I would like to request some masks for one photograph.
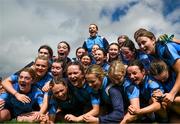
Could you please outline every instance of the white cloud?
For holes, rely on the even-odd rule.
[[[88,25],[91,23],[96,23],[99,27],[99,34],[105,37],[110,42],[116,41],[118,35],[122,34],[126,34],[133,38],[133,34],[136,30],[142,26],[149,29],[153,29],[159,33],[175,33],[178,38],[180,36],[179,32],[179,23],[173,24],[171,22],[179,17],[178,14],[179,10],[169,14],[169,18],[164,18],[162,14],[162,10],[163,6],[162,0],[142,0],[144,1],[133,0],[138,3],[131,7],[129,4],[132,0],[128,1],[124,0],[57,0],[0,0],[0,7],[1,10],[0,15],[0,40],[1,44],[0,49],[1,49],[0,56],[0,75],[7,76],[12,73],[19,69],[34,59],[37,54],[37,51],[40,45],[45,44],[49,44],[53,49],[56,56],[56,46],[60,40],[64,40],[68,41],[72,47],[70,57],[74,57],[75,56],[74,52],[78,46],[82,45],[84,40],[88,37]],[[120,6],[128,6],[127,14],[121,17],[120,21],[111,22],[111,17],[106,16],[100,17],[100,12],[105,8],[108,10],[110,15],[113,13],[115,8]]]

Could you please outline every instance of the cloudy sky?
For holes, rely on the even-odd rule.
[[[116,41],[118,35],[125,34],[129,36],[133,41],[133,34],[138,28],[142,27],[152,31],[157,36],[164,33],[171,34],[175,34],[176,38],[180,38],[180,0],[0,0],[0,72],[0,76],[4,77],[8,76],[23,67],[28,63],[34,60],[37,54],[37,50],[41,45],[46,44],[50,45],[54,51],[54,55],[56,55],[56,47],[58,43],[63,40],[67,41],[71,46],[71,50],[70,57],[75,57],[75,51],[78,46],[82,46],[84,40],[89,36],[88,31],[88,27],[90,23],[96,23],[99,28],[99,34],[105,37],[110,43]]]

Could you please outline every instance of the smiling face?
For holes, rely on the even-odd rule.
[[[82,55],[86,53],[86,50],[82,48],[79,48],[76,53],[77,58],[79,59],[83,56]]]
[[[62,60],[66,59],[66,57],[67,57],[69,53],[69,49],[67,44],[62,42],[60,43],[59,43],[57,48],[58,56],[59,59]]]
[[[31,87],[31,86],[33,79],[29,73],[25,71],[22,71],[19,76],[18,80],[20,91],[23,93],[28,93],[30,91]]]
[[[109,54],[109,57],[113,59],[117,58],[119,54],[119,47],[117,45],[113,44],[111,45],[110,45],[108,50]]]
[[[36,73],[38,77],[42,77],[47,73],[48,69],[48,60],[44,60],[39,58],[37,58],[35,62],[35,67],[34,65]]]
[[[83,83],[84,77],[84,76],[81,70],[80,71],[80,67],[77,65],[71,65],[67,67],[67,75],[69,80],[72,84],[73,86],[77,87],[81,87]]]
[[[58,99],[64,101],[67,99],[68,90],[66,86],[64,85],[62,84],[64,83],[59,83],[61,84],[54,84],[54,86],[52,88],[53,95]]]
[[[133,82],[137,84],[138,86],[141,82],[142,83],[143,80],[145,75],[145,70],[143,69],[144,70],[140,70],[140,68],[138,66],[134,65],[135,66],[130,66],[127,68],[127,72],[128,76],[131,80]]]
[[[137,43],[142,51],[146,53],[147,54],[154,54],[155,52],[155,39],[151,39],[147,37],[143,36],[142,37],[138,37],[137,39]]]
[[[124,65],[121,61],[117,60],[112,62],[108,71],[108,75],[112,82],[112,83],[117,84],[122,84],[124,79],[125,73],[126,75],[126,70]]]
[[[128,47],[121,47],[121,51],[123,56],[125,60],[129,61],[134,59],[135,57],[135,52],[131,51]]]
[[[91,59],[88,55],[84,55],[81,59],[81,63],[85,66],[89,66],[91,63]]]
[[[48,58],[50,58],[50,55],[47,49],[41,48],[43,49],[40,49],[39,53],[38,51],[38,56],[44,56]]]
[[[125,72],[120,70],[121,71],[119,71],[115,73],[110,77],[113,83],[116,84],[121,84],[123,82],[125,74]]]
[[[61,76],[62,74],[62,63],[58,62],[53,62],[51,69],[52,75],[56,77],[57,76]]]
[[[95,52],[95,56],[94,57],[96,61],[96,64],[100,65],[103,64],[106,59],[106,57],[103,52],[103,51],[99,49]]]
[[[99,80],[101,79],[97,77],[96,74],[87,74],[86,77],[86,81],[89,85],[91,87],[96,91],[98,91],[98,89],[100,89],[102,84],[102,80]]]
[[[98,30],[97,26],[94,24],[90,24],[89,26],[89,30],[90,36],[95,36],[97,34]]]

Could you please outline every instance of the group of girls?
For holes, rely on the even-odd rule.
[[[169,110],[180,114],[177,108],[180,108],[180,98],[179,94],[180,88],[180,41],[176,39],[170,39],[167,35],[165,41],[162,37],[157,40],[152,32],[141,28],[135,32],[134,37],[140,49],[136,49],[133,41],[124,35],[118,37],[117,43],[114,42],[108,45],[107,50],[97,44],[94,44],[90,53],[83,47],[76,48],[76,57],[71,60],[68,56],[70,52],[70,45],[65,41],[58,42],[57,50],[58,56],[53,56],[53,50],[47,45],[42,45],[38,50],[38,54],[36,59],[21,70],[2,81],[2,85],[5,90],[1,91],[0,98],[0,122],[8,121],[15,118],[19,122],[39,122],[44,123],[67,122],[79,122],[102,123],[119,123],[123,124],[133,122],[169,122]]]

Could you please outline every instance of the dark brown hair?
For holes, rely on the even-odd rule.
[[[161,74],[162,72],[167,71],[168,71],[168,67],[166,63],[162,60],[161,60],[157,59],[159,60],[154,60],[151,62],[149,71],[152,76],[156,76]]]
[[[60,41],[58,44],[59,47],[59,44],[63,43],[67,45],[68,49],[69,52],[70,50],[70,45],[65,41]]]
[[[39,53],[41,49],[47,49],[49,53],[51,59],[53,56],[53,51],[51,47],[47,45],[43,45],[39,47],[38,51]]]

